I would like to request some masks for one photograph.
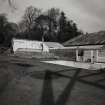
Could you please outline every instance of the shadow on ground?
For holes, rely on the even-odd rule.
[[[40,105],[65,105],[68,100],[68,97],[70,100],[70,96],[73,89],[77,81],[82,83],[85,84],[98,88],[103,89],[105,90],[105,86],[97,83],[98,82],[93,82],[82,79],[84,78],[94,76],[99,75],[104,73],[105,75],[105,72],[104,71],[93,73],[92,73],[85,75],[79,76],[80,72],[81,74],[81,69],[76,69],[76,70],[73,76],[71,77],[60,73],[60,71],[56,72],[54,72],[47,70],[45,73],[44,81],[43,85],[43,89],[42,94],[41,101]],[[71,79],[70,80],[66,87],[64,89],[62,93],[61,93],[55,103],[53,92],[52,81],[54,78],[53,78],[54,76],[52,75],[55,75],[59,77],[63,77]],[[102,80],[103,82],[103,79]]]
[[[68,99],[69,96],[70,98],[70,94],[77,80],[78,75],[80,72],[80,70],[77,70],[73,76],[73,77],[69,82],[67,86],[66,86],[64,90],[56,101],[55,103],[53,94],[52,81],[52,75],[54,75],[61,76],[55,73],[50,71],[46,71],[44,81],[43,90],[41,100],[41,104],[39,105],[65,105],[65,104]]]

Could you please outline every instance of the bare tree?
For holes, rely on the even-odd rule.
[[[52,8],[48,10],[48,14],[47,14],[50,20],[50,24],[49,25],[50,31],[51,31],[57,28],[57,22],[59,15],[60,17],[60,11],[59,13],[60,10],[56,8]]]
[[[48,10],[48,16],[53,19],[56,20],[57,18],[60,14],[60,10],[57,8],[52,8]]]
[[[30,7],[26,8],[25,13],[21,22],[19,23],[22,25],[21,28],[23,25],[24,30],[30,32],[30,31],[33,27],[35,24],[35,19],[40,15],[41,11],[42,10],[32,7],[34,6],[28,6]]]
[[[60,16],[60,10],[57,8],[52,8],[48,10],[47,13],[47,14],[49,18],[49,31],[48,33],[51,41],[51,38],[54,42],[55,40],[57,35],[58,29],[58,20]]]

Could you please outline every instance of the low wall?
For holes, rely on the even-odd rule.
[[[60,57],[61,58],[67,58],[67,59],[75,61],[76,59],[76,51],[74,50],[68,49],[64,50],[66,49],[50,49],[50,52],[55,54],[55,55]]]

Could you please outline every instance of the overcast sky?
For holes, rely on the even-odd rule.
[[[11,0],[15,6],[16,10],[12,10],[9,5],[8,2],[8,0],[0,0],[0,13],[4,13],[3,12],[8,14],[8,17],[10,21],[17,22],[20,20],[24,12],[24,9],[29,6],[32,5],[38,8],[42,8],[44,10],[48,9],[52,7],[54,7],[59,8],[65,12],[68,18],[74,20],[77,24],[79,28],[80,29],[81,29],[85,32],[96,32],[101,30],[105,30],[105,0]]]

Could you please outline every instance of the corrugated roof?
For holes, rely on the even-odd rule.
[[[101,32],[92,33],[78,36],[77,37],[70,40],[64,43],[64,46],[75,46],[88,45],[98,45],[105,44],[105,31],[99,31]]]
[[[43,42],[50,48],[60,48],[65,47],[61,44],[56,42]]]

